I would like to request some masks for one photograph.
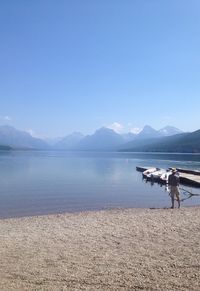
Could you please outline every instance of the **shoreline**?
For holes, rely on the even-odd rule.
[[[1,219],[0,224],[0,255],[1,259],[0,272],[1,281],[0,286],[1,291],[14,290],[101,290],[105,291],[126,290],[198,290],[200,282],[200,263],[199,259],[200,247],[200,206],[191,206],[178,209],[120,208],[93,211],[68,213]]]
[[[69,215],[77,215],[87,213],[85,214],[100,212],[104,211],[103,212],[115,211],[138,210],[140,211],[145,210],[172,210],[171,207],[170,206],[168,207],[113,207],[107,208],[91,209],[71,211],[55,212],[34,214],[20,215],[16,215],[5,217],[1,217],[0,215],[0,221],[5,220],[15,219],[30,218],[41,217],[50,216]],[[200,204],[196,204],[194,205],[185,205],[180,207],[180,209],[176,206],[175,207],[173,210],[179,210],[186,208],[200,208]]]

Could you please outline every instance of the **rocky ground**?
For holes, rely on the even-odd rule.
[[[74,214],[65,214],[0,220],[0,290],[102,290],[166,290],[200,290],[200,207],[189,207],[180,209],[140,209],[110,210],[94,212],[85,212]]]

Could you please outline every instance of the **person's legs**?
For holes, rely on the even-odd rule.
[[[179,188],[176,186],[171,186],[170,193],[171,191],[171,195],[172,207],[170,208],[174,208],[174,205],[175,197],[178,203],[178,208],[180,208],[180,195]]]
[[[178,204],[178,208],[180,208],[180,193],[178,187],[176,187],[176,191],[175,194],[176,192],[176,197]]]
[[[173,187],[171,187],[171,191],[170,192],[171,196],[171,200],[172,204],[171,208],[174,208],[174,194]]]
[[[178,204],[178,208],[180,208],[180,198],[179,197],[177,198]]]

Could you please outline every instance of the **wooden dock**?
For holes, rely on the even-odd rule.
[[[180,168],[176,168],[179,173],[184,173],[188,174],[199,175],[200,177],[200,171],[196,170],[186,169]]]
[[[192,174],[191,174],[180,172],[180,183],[187,185],[190,185],[196,187],[200,187],[200,175]]]
[[[148,169],[152,167],[143,167],[137,166],[136,169],[137,171],[142,172],[146,171]]]
[[[177,168],[178,173],[179,171],[180,183],[183,184],[190,186],[196,187],[200,187],[200,171],[195,170],[191,170],[187,169]],[[152,167],[146,167],[138,166],[140,167],[136,167],[136,170],[140,172],[143,172]]]

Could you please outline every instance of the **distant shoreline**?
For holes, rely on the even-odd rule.
[[[54,149],[50,148],[48,149],[30,148],[18,148],[10,147],[9,145],[9,149],[0,149],[0,151],[17,151],[15,152],[24,151],[29,152],[34,151],[49,152],[60,152],[79,153],[106,153],[131,154],[131,153],[136,154],[167,154],[171,155],[175,154],[186,155],[200,155],[200,151],[198,152],[188,152],[170,151],[171,152],[165,151],[139,151],[121,150],[78,150],[60,149]]]

